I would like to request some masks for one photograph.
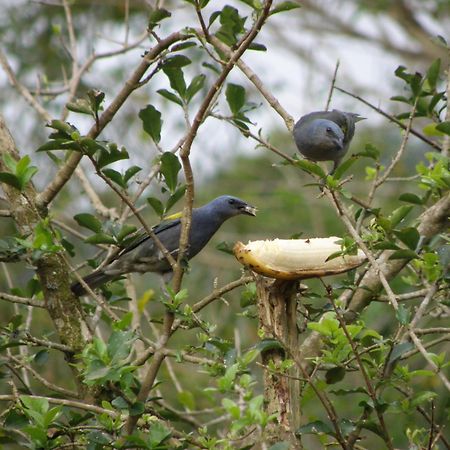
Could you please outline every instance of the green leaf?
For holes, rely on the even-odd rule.
[[[67,109],[73,112],[90,115],[94,114],[87,99],[76,99],[75,101],[67,103],[66,106]]]
[[[82,214],[78,214],[73,217],[76,222],[81,226],[90,230],[96,233],[98,233],[102,231],[102,224],[96,217],[91,214],[85,213],[80,213]]]
[[[193,78],[186,91],[186,100],[189,104],[190,101],[203,86],[205,81],[206,77],[204,74],[200,74]]]
[[[20,178],[21,175],[25,172],[31,161],[30,157],[27,155],[26,155],[18,161],[17,160],[15,172],[18,177]]]
[[[412,193],[405,193],[401,195],[400,194],[399,200],[402,201],[409,203],[420,205],[424,204],[423,203],[423,199]]]
[[[172,53],[179,51],[181,51],[191,47],[196,47],[197,45],[195,42],[191,41],[186,41],[173,45],[170,49]]]
[[[183,103],[181,99],[175,94],[171,92],[166,89],[160,89],[156,91],[159,94],[170,101],[175,103],[181,106],[183,106]]]
[[[150,14],[149,18],[148,27],[150,30],[154,28],[158,23],[167,18],[171,17],[171,13],[167,10],[163,8],[155,8]]]
[[[135,226],[124,224],[121,229],[119,233],[117,235],[117,239],[120,243],[128,236],[133,233],[137,230],[136,226]]]
[[[394,345],[394,347],[390,355],[389,354],[389,359],[388,363],[390,364],[398,359],[400,359],[404,354],[408,352],[414,348],[414,344],[411,342],[402,342],[404,343]],[[403,310],[401,314],[406,314]]]
[[[441,60],[438,58],[431,64],[427,72],[427,78],[430,88],[434,91],[436,87],[436,86],[439,76],[441,64]]]
[[[172,68],[168,68],[162,69],[168,78],[172,89],[176,91],[184,99],[186,92],[186,83],[184,77],[183,71],[177,67]]]
[[[403,326],[407,325],[410,321],[411,317],[411,313],[410,309],[406,307],[402,302],[401,305],[400,303],[398,309],[396,312],[396,317],[399,323]]]
[[[126,170],[124,175],[123,176],[125,183],[129,183],[127,182],[135,175],[143,169],[139,166],[133,165]]]
[[[143,402],[138,402],[140,401],[133,403],[129,408],[129,414],[132,416],[137,416],[143,414],[145,410],[145,406]]]
[[[163,70],[168,69],[176,68],[180,68],[188,65],[192,62],[189,58],[184,55],[175,55],[165,59],[162,63],[162,66]]]
[[[443,133],[437,129],[438,124],[432,122],[424,126],[422,130],[425,135],[428,136],[436,137],[440,137],[444,136],[444,133]]]
[[[236,8],[226,5],[220,13],[220,21],[221,25],[220,29],[216,33],[217,38],[218,38],[229,46],[233,46],[237,41],[238,35],[244,32],[244,26],[246,19],[245,17],[240,17],[239,12]]]
[[[116,240],[111,236],[105,233],[97,233],[85,239],[86,244],[87,243],[94,244],[115,244]]]
[[[101,110],[103,109],[102,104],[104,100],[105,96],[105,93],[97,89],[90,89],[87,93],[90,102],[91,108],[94,112],[96,114]]]
[[[120,396],[115,398],[114,398],[111,403],[115,408],[123,410],[128,408],[128,404],[124,398]]]
[[[21,402],[25,407],[28,410],[37,412],[41,414],[45,414],[49,409],[49,403],[47,399],[45,398],[40,398],[29,396],[27,396],[23,395],[19,397]]]
[[[210,28],[211,26],[216,20],[220,15],[222,13],[219,11],[215,11],[210,15],[208,25]]]
[[[420,238],[420,235],[416,228],[410,227],[403,229],[399,231],[394,231],[395,234],[398,238],[400,240],[410,248],[408,249],[414,250],[416,249]]]
[[[48,362],[49,356],[49,351],[46,349],[42,349],[35,354],[33,359],[36,364],[42,366]]]
[[[335,179],[340,180],[346,171],[357,161],[357,157],[351,157],[345,161],[341,164],[338,167],[334,173],[333,176]]]
[[[48,124],[46,125],[47,127],[52,128],[58,131],[62,136],[60,137],[72,138],[72,133],[78,131],[75,127],[68,123],[60,120],[53,120]]]
[[[237,405],[237,403],[232,400],[228,398],[224,398],[223,400],[222,398],[222,404],[226,411],[231,415],[232,419],[237,420],[239,419],[241,414],[240,411],[239,405]]]
[[[61,238],[61,244],[70,256],[73,257],[76,255],[75,250],[75,246],[70,242],[64,238]]]
[[[125,147],[118,148],[118,146],[114,143],[109,143],[105,146],[98,142],[93,140],[90,142],[83,140],[84,145],[89,148],[89,153],[92,154],[96,152],[94,151],[100,150],[100,153],[97,159],[97,164],[98,168],[102,168],[108,165],[120,160],[129,159],[129,155]]]
[[[164,213],[164,206],[162,202],[158,199],[154,197],[151,197],[147,198],[147,201],[159,217],[162,217]]]
[[[249,283],[241,293],[240,298],[240,304],[241,308],[244,308],[248,306],[256,304],[257,295],[256,294],[256,287],[255,283]]]
[[[323,434],[334,435],[334,433],[329,425],[322,421],[318,420],[309,423],[302,426],[296,430],[295,434],[300,435],[300,436],[304,434]]]
[[[148,432],[148,439],[151,449],[157,449],[162,448],[161,444],[171,436],[171,431],[167,428],[160,422],[152,422],[152,423]]]
[[[125,189],[127,187],[126,182],[125,182],[121,173],[115,170],[110,168],[107,168],[102,170],[103,175],[104,175],[111,180],[117,184],[121,187]]]
[[[51,140],[42,145],[36,149],[36,152],[40,152],[56,150],[60,150],[71,149],[70,147],[74,146],[74,144],[73,140],[69,140],[66,138],[60,138],[62,139],[57,139]]]
[[[142,109],[141,109],[139,113],[139,117],[142,121],[144,130],[149,134],[156,143],[159,143],[161,138],[161,130],[163,122],[161,118],[161,114],[153,105],[149,105]]]
[[[259,43],[253,42],[249,45],[248,49],[250,50],[259,51],[267,51],[267,47],[264,45]]]
[[[229,105],[231,112],[236,116],[245,104],[246,93],[244,88],[242,86],[230,83],[228,83],[226,90],[226,98]]]
[[[3,156],[3,160],[5,165],[9,170],[10,171],[15,174],[16,172],[17,164],[17,160],[7,153],[6,152]]]
[[[0,182],[7,184],[19,190],[22,190],[22,184],[20,179],[16,176],[8,172],[0,172]]]
[[[411,407],[416,407],[422,404],[431,400],[435,399],[438,395],[436,392],[430,391],[422,391],[424,392],[420,392],[414,396],[411,400]]]
[[[174,193],[170,196],[166,203],[164,214],[167,214],[168,211],[183,197],[186,190],[186,185],[181,185],[183,186],[178,187]]]
[[[30,181],[31,179],[38,171],[37,167],[33,166],[29,167],[28,167],[25,172],[20,178],[22,189],[23,190]]]
[[[450,121],[444,121],[436,126],[436,129],[448,135],[450,135]]]
[[[400,223],[409,213],[413,208],[413,206],[409,205],[403,205],[392,212],[392,213],[389,217],[389,221],[391,222],[391,226],[394,227]]]
[[[300,159],[302,160],[296,160],[294,164],[306,172],[310,174],[314,174],[320,177],[321,178],[325,178],[326,176],[325,172],[323,170],[320,166],[313,162],[305,159]]]
[[[302,6],[298,3],[297,3],[290,1],[283,1],[273,8],[271,9],[270,14],[271,15],[286,11],[292,10],[295,9],[299,8]]]
[[[163,176],[166,184],[172,194],[175,193],[177,186],[178,174],[181,168],[181,164],[177,156],[170,152],[165,152],[161,157],[161,165],[160,172]]]
[[[334,367],[326,371],[325,375],[325,379],[327,384],[334,384],[342,380],[345,376],[346,372],[344,367],[343,367],[337,366],[339,367]]]

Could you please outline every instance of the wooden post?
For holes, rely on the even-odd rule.
[[[256,275],[256,282],[258,301],[259,326],[264,339],[273,339],[279,341],[284,348],[267,349],[262,352],[262,361],[265,367],[272,361],[277,364],[297,354],[299,348],[297,322],[297,300],[299,293],[299,281],[285,281],[271,279]],[[301,444],[294,433],[300,427],[300,387],[298,368],[294,366],[289,371],[287,376],[274,373],[264,368],[264,393],[267,413],[276,415],[277,419],[266,428],[266,440],[271,444],[282,441],[288,442],[291,449],[302,449]],[[288,355],[284,349],[288,349]]]

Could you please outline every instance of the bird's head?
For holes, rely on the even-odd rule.
[[[225,195],[217,198],[212,201],[206,206],[214,211],[218,215],[225,219],[238,215],[242,214],[246,215],[255,216],[256,214],[256,209],[255,207],[236,197]]]
[[[344,140],[345,136],[343,131],[337,124],[332,121],[324,119],[317,119],[312,122],[308,131],[310,141],[323,150],[328,150],[341,151],[344,147]]]

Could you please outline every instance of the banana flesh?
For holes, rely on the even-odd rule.
[[[285,240],[281,239],[252,241],[245,245],[241,242],[236,243],[233,250],[236,257],[242,264],[248,267],[253,271],[262,275],[273,278],[289,280],[320,277],[342,273],[350,270],[362,264],[365,260],[365,254],[360,250],[354,255],[339,256],[327,261],[330,255],[341,250],[341,246],[337,242],[341,239],[337,237],[330,237],[326,238],[297,239]]]

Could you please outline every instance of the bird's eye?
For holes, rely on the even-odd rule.
[[[329,134],[330,133],[332,132],[332,128],[331,127],[327,127],[326,130]]]
[[[229,199],[228,202],[231,206],[232,205],[236,203],[234,199]]]

